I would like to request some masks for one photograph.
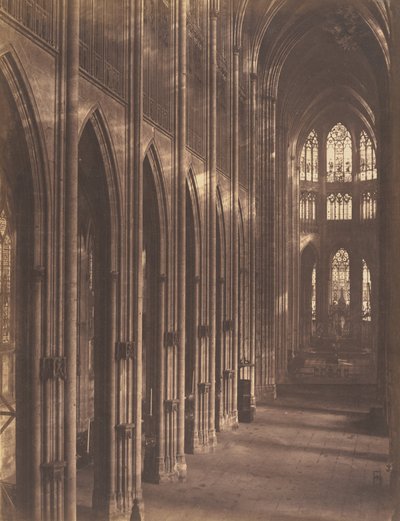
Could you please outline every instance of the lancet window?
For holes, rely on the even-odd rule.
[[[375,219],[377,210],[377,194],[374,190],[373,192],[367,191],[362,194],[361,209],[361,219],[366,220]]]
[[[312,320],[315,321],[316,319],[316,313],[317,309],[316,302],[316,286],[317,278],[316,269],[316,265],[314,265],[312,272],[312,281],[311,300],[311,304]]]
[[[327,182],[352,182],[352,142],[350,133],[344,125],[340,123],[337,123],[328,134],[326,147],[327,157]]]
[[[342,300],[348,306],[350,303],[350,261],[348,252],[345,249],[341,248],[333,256],[331,268],[331,302],[334,304],[338,304]]]
[[[363,258],[362,265],[362,321],[371,321],[371,276],[370,271],[367,264]]]
[[[308,222],[316,220],[316,194],[312,192],[302,192],[300,199],[300,220]]]
[[[305,143],[302,150],[300,162],[300,181],[307,181],[318,182],[318,140],[317,133],[313,130],[309,134]]]
[[[0,340],[1,390],[1,394],[6,397],[12,397],[14,386],[14,361],[15,355],[12,343],[12,336],[11,325],[12,321],[11,298],[12,271],[13,263],[13,257],[12,253],[13,247],[9,214],[4,204],[0,208]]]
[[[360,180],[365,181],[377,179],[377,172],[376,165],[375,150],[371,140],[368,136],[365,131],[362,131],[360,135]]]

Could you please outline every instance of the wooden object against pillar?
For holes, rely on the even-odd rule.
[[[232,265],[232,317],[233,323],[232,338],[233,358],[232,369],[234,370],[233,393],[233,399],[232,403],[233,411],[237,419],[238,387],[238,325],[239,274],[238,244],[239,190],[239,89],[239,49],[235,48],[233,52],[233,102],[232,125],[233,130],[232,143],[232,164],[231,187],[231,217],[232,227],[231,231]]]
[[[76,411],[77,337],[77,285],[78,275],[77,271],[78,193],[78,107],[79,57],[79,0],[68,0],[67,5],[66,48],[66,88],[65,169],[65,299],[64,344],[65,354],[67,361],[67,380],[65,386],[65,456],[66,462],[65,485],[65,521],[76,521]]]
[[[178,332],[179,336],[178,355],[178,404],[177,449],[176,462],[179,479],[186,479],[186,464],[184,451],[185,425],[185,351],[186,329],[186,213],[186,166],[185,161],[186,139],[186,34],[187,0],[178,0],[178,74],[177,97],[177,145],[178,177],[177,181],[178,189],[178,278],[177,282],[178,290],[177,298],[178,304]]]
[[[215,429],[216,369],[216,252],[216,218],[217,160],[216,156],[217,150],[217,48],[217,31],[218,1],[213,1],[210,11],[210,63],[209,75],[210,79],[209,98],[210,107],[209,118],[209,173],[210,177],[209,182],[209,256],[209,321],[210,333],[209,338],[210,360],[210,380],[211,386],[209,396],[210,401],[209,412],[209,442],[211,447],[215,446],[217,441]]]

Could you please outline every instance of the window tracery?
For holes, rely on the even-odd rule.
[[[352,220],[352,197],[349,193],[343,194],[339,193],[337,194],[331,194],[327,196],[327,220]]]
[[[341,248],[333,256],[331,268],[331,300],[332,304],[339,304],[342,300],[348,307],[350,303],[350,261],[348,252],[345,249]]]
[[[328,134],[326,147],[327,157],[327,182],[352,182],[352,142],[350,133],[342,123],[337,123]]]
[[[300,181],[307,181],[318,182],[318,137],[316,132],[313,129],[308,136],[302,150],[300,162]]]
[[[0,211],[0,343],[1,385],[1,395],[10,397],[13,394],[14,362],[15,353],[12,345],[11,320],[12,322],[11,309],[11,289],[12,267],[12,240],[9,214],[4,204]]]
[[[360,180],[363,181],[377,179],[377,172],[376,165],[375,150],[371,140],[365,131],[362,131],[360,135]]]
[[[57,9],[56,3],[52,0],[0,0],[0,9],[5,11],[16,20],[42,39],[54,47],[55,47],[56,26],[55,19],[55,13]]]
[[[316,284],[317,280],[316,269],[316,265],[313,266],[312,275],[312,285],[311,302],[311,306],[312,320],[315,321],[316,319],[316,313],[317,309],[316,302]]]
[[[300,200],[300,220],[308,222],[312,222],[316,220],[316,194],[313,192],[305,192],[307,191],[301,193]]]
[[[361,209],[361,216],[362,220],[370,220],[376,218],[377,210],[377,195],[376,191],[367,191],[362,194]]]
[[[362,320],[369,322],[371,321],[371,276],[370,271],[367,264],[363,258],[362,263]]]
[[[79,59],[80,67],[97,80],[119,96],[124,96],[124,79],[123,75],[124,63],[124,43],[118,30],[124,30],[125,2],[117,2],[113,0],[80,0],[79,40]]]

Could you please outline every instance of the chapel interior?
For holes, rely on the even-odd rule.
[[[387,0],[0,0],[0,521],[314,521],[400,521],[400,75],[400,1]]]

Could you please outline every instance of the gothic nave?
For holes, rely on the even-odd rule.
[[[400,270],[396,269],[400,251],[400,69],[400,2],[389,0],[0,0],[0,520],[10,521],[159,521],[240,519],[244,521],[400,521]]]

